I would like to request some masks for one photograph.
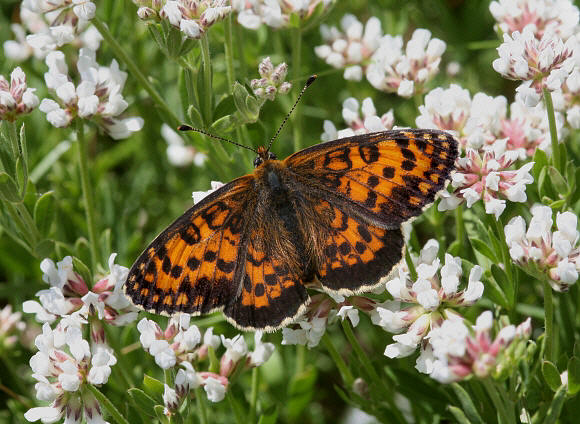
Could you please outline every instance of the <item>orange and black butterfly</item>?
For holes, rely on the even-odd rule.
[[[314,285],[328,292],[349,295],[373,289],[402,259],[404,243],[400,224],[418,215],[432,202],[448,180],[458,153],[456,140],[446,132],[424,129],[405,129],[361,135],[318,144],[280,160],[267,148],[258,148],[254,173],[237,178],[201,200],[160,234],[142,254],[131,268],[124,290],[134,303],[149,311],[165,314],[184,313],[199,314],[222,310],[228,320],[239,328],[272,330],[287,325],[303,313],[309,301],[307,286]]]

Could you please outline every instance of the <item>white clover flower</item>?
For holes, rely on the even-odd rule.
[[[89,49],[81,48],[77,67],[81,80],[76,87],[69,79],[63,53],[58,51],[49,53],[46,59],[49,70],[45,75],[46,85],[55,92],[57,101],[49,99],[43,99],[39,109],[47,114],[47,120],[56,127],[67,127],[76,116],[93,120],[109,134],[114,139],[126,138],[143,127],[143,118],[131,118],[119,119],[118,115],[124,112],[128,105],[121,95],[127,76],[125,72],[120,71],[117,63],[114,59],[109,67],[102,67],[97,64],[95,58],[95,52]]]
[[[274,344],[268,342],[264,343],[261,340],[263,335],[262,331],[259,330],[254,333],[254,351],[250,353],[250,358],[249,365],[255,367],[260,366],[269,360],[275,349]]]
[[[516,365],[521,356],[525,353],[525,349],[515,349],[520,343],[525,344],[531,333],[530,318],[516,328],[513,324],[503,327],[497,334],[494,340],[491,336],[493,320],[491,311],[485,311],[477,318],[475,326],[467,326],[463,320],[457,317],[445,320],[440,326],[432,329],[426,338],[429,343],[422,350],[416,364],[416,369],[443,383],[449,383],[461,380],[472,374],[480,378],[507,372]]]
[[[10,83],[0,74],[0,120],[13,121],[22,115],[32,112],[39,104],[39,99],[34,93],[37,89],[27,87],[26,80],[26,76],[19,66],[12,71]]]
[[[193,201],[195,205],[196,204],[199,203],[202,199],[214,192],[223,186],[225,184],[218,181],[211,181],[211,189],[207,191],[196,191],[192,192]]]
[[[222,401],[225,397],[226,389],[225,385],[218,379],[213,377],[209,377],[205,379],[204,388],[205,391],[209,400],[215,403]]]
[[[357,309],[355,309],[353,305],[343,305],[337,313],[337,316],[341,318],[343,320],[347,318],[351,321],[353,327],[356,327],[360,321],[359,314]]]
[[[348,80],[360,81],[364,73],[365,64],[379,46],[379,41],[382,36],[382,31],[379,19],[375,17],[371,17],[364,26],[354,15],[346,14],[341,20],[341,24],[342,32],[335,27],[329,27],[323,24],[320,29],[323,38],[326,44],[315,47],[315,54],[322,59],[328,64],[336,68],[345,68],[344,73],[344,78]]]
[[[338,131],[331,121],[325,120],[323,126],[324,132],[321,136],[321,141],[328,141],[368,133],[388,130],[393,128],[394,122],[393,109],[379,117],[373,102],[370,97],[364,99],[361,104],[354,97],[349,97],[343,103],[342,115],[344,120],[349,127]]]
[[[133,2],[139,6],[137,13],[138,17],[143,20],[154,20],[156,21],[165,20],[178,29],[187,37],[191,39],[198,39],[202,37],[213,24],[223,19],[231,13],[232,9],[225,0],[161,0],[157,1],[145,0],[133,0]]]
[[[577,281],[580,270],[580,249],[578,245],[580,234],[577,229],[577,216],[571,212],[558,213],[556,219],[557,231],[552,232],[553,221],[551,207],[536,205],[532,209],[532,217],[527,230],[524,219],[519,216],[512,218],[504,228],[506,238],[511,258],[530,272],[542,272],[549,278],[549,282],[553,289],[560,292],[569,290],[569,286]]]
[[[161,131],[162,138],[167,142],[167,147],[166,151],[169,162],[173,165],[179,167],[184,167],[193,164],[196,166],[201,166],[206,161],[207,157],[204,153],[199,152],[192,146],[186,145],[182,137],[167,124],[162,124]]]
[[[286,94],[290,91],[292,84],[288,82],[284,81],[287,75],[288,67],[284,62],[274,67],[269,57],[267,57],[261,61],[258,68],[261,79],[252,79],[250,85],[257,98],[263,100],[274,100],[277,94]]]
[[[476,265],[471,269],[466,289],[458,290],[462,276],[461,259],[448,254],[445,255],[445,264],[441,267],[440,261],[437,257],[439,246],[435,239],[427,241],[418,258],[413,256],[413,261],[417,274],[417,281],[412,281],[405,263],[399,266],[398,275],[393,278],[386,283],[386,289],[395,300],[376,305],[370,315],[373,323],[382,327],[387,331],[400,334],[393,336],[394,343],[387,346],[385,350],[385,355],[391,358],[408,356],[414,352],[428,334],[429,330],[438,327],[445,318],[458,317],[452,308],[459,306],[466,306],[474,304],[482,296],[484,287],[480,279],[482,275],[482,269]],[[410,305],[402,308],[402,304]]]
[[[97,401],[83,386],[87,384],[106,384],[111,372],[110,367],[116,363],[116,359],[109,346],[97,344],[91,349],[88,342],[83,339],[81,329],[75,326],[63,328],[60,322],[53,331],[48,323],[43,324],[43,332],[35,339],[35,344],[39,351],[31,358],[30,363],[33,372],[32,376],[37,382],[35,386],[37,400],[51,402],[51,406],[32,408],[25,413],[25,418],[29,421],[36,421],[40,419],[44,422],[48,420],[55,421],[64,416],[66,422],[78,422],[84,416],[88,421],[97,422],[103,422],[100,407]]]
[[[376,88],[382,91],[396,93],[402,97],[410,97],[417,93],[422,93],[426,84],[438,73],[441,57],[446,48],[446,43],[436,38],[431,39],[431,33],[425,29],[416,29],[408,42],[403,53],[403,41],[401,36],[386,35],[381,39],[378,47],[372,56],[366,71],[367,80]]]
[[[309,348],[316,347],[319,343],[326,330],[327,318],[325,317],[315,317],[308,321],[304,320],[299,321],[295,323],[301,328],[293,329],[286,327],[282,329],[282,337],[283,335],[282,344],[285,345],[297,345],[295,344],[305,345]]]
[[[541,40],[536,39],[532,30],[528,25],[522,32],[516,31],[510,36],[504,33],[504,43],[497,49],[500,57],[493,62],[493,68],[505,78],[525,81],[518,89],[526,105],[532,107],[537,105],[541,98],[543,88],[554,91],[559,89],[573,70],[574,62],[572,55],[575,42],[571,39],[564,43],[559,37],[551,33],[544,33]]]
[[[277,0],[232,0],[232,6],[235,12],[238,13],[238,23],[250,30],[256,30],[263,24],[275,28],[282,28],[288,26],[290,15],[297,14],[302,20],[306,20],[317,10],[320,3],[323,8],[328,8],[331,4],[331,0],[316,0],[288,1],[280,2]]]
[[[535,162],[529,162],[516,170],[507,170],[518,158],[518,153],[514,151],[503,151],[503,146],[498,145],[496,150],[486,151],[483,155],[472,149],[467,149],[466,156],[458,159],[456,165],[457,172],[453,175],[451,184],[454,190],[451,195],[445,194],[438,206],[439,211],[453,209],[466,200],[468,209],[480,199],[484,201],[486,214],[493,214],[497,220],[506,208],[506,199],[513,202],[525,202],[527,198],[525,190],[527,185],[533,182],[533,176],[529,173]]]
[[[496,27],[496,31],[510,34],[516,31],[522,32],[527,26],[533,32],[537,39],[541,39],[545,32],[552,32],[556,34],[565,41],[576,32],[579,21],[579,9],[569,0],[499,0],[490,3],[489,9],[494,18],[497,22]]]

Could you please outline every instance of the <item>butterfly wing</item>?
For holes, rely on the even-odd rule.
[[[149,311],[169,315],[179,312],[199,314],[223,309],[226,317],[239,328],[250,329],[260,328],[273,329],[300,313],[308,297],[299,277],[286,264],[270,254],[275,249],[268,237],[264,237],[262,223],[256,215],[268,208],[258,205],[254,177],[249,175],[237,179],[222,187],[191,208],[158,236],[132,266],[125,284],[125,293],[135,304]]]
[[[323,231],[312,228],[308,231],[317,263],[316,267],[319,280],[324,288],[344,294],[368,290],[377,284],[381,277],[386,276],[403,256],[404,241],[400,227],[402,223],[422,212],[423,208],[433,202],[437,193],[443,188],[452,170],[458,153],[456,140],[447,133],[429,130],[403,130],[377,133],[347,138],[317,145],[299,152],[287,158],[285,163],[295,182],[295,190],[308,193],[310,206],[302,209],[311,211],[316,217],[301,217],[302,222],[320,222],[327,228]]]
[[[296,176],[300,183],[332,201],[333,205],[341,205],[380,227],[395,229],[410,218],[419,215],[425,207],[434,201],[436,195],[444,186],[452,170],[458,153],[456,140],[447,133],[435,130],[414,130],[410,129],[373,133],[322,143],[293,154],[285,160],[285,164]]]

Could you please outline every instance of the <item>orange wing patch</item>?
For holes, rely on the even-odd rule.
[[[448,134],[433,130],[410,130],[377,133],[343,139],[318,145],[293,155],[286,159],[287,166],[301,176],[308,176],[311,185],[318,183],[322,189],[349,201],[363,208],[377,220],[392,228],[396,228],[403,222],[421,213],[423,207],[433,202],[436,194],[443,188],[458,153],[456,141]]]

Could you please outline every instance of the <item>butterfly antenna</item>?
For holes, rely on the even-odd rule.
[[[308,79],[305,85],[301,91],[297,99],[291,109],[288,113],[280,126],[275,134],[271,139],[268,146],[267,151],[269,151],[271,146],[273,142],[278,136],[292,113],[296,107],[302,96],[308,87],[317,79],[317,75],[311,75]]]
[[[176,128],[180,131],[192,131],[200,133],[214,139],[227,142],[246,149],[250,150],[258,155],[258,151],[250,147],[233,141],[207,132],[203,130],[196,128],[190,126],[185,124],[181,124]]]

